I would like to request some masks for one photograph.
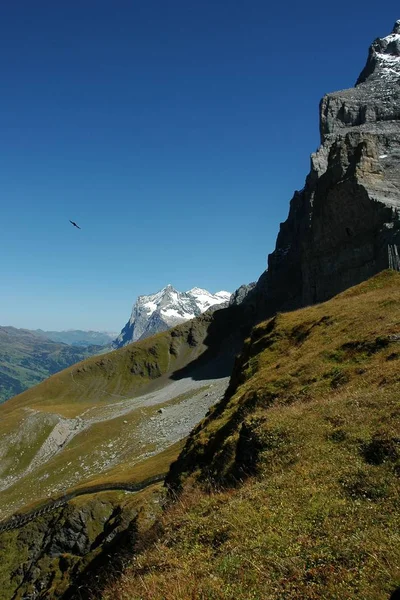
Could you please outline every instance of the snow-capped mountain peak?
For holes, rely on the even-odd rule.
[[[196,303],[199,307],[202,313],[203,312],[212,306],[219,303],[228,302],[231,296],[231,292],[222,291],[212,294],[206,290],[201,288],[195,287],[185,293],[194,298]]]
[[[367,82],[372,82],[375,84],[383,83],[386,87],[390,81],[398,81],[400,77],[400,20],[396,20],[392,33],[382,38],[377,38],[370,47],[367,63],[359,77],[356,85]]]
[[[114,347],[120,347],[130,343],[150,336],[191,319],[204,312],[212,306],[221,305],[221,307],[228,303],[231,296],[230,292],[222,291],[212,294],[207,290],[196,287],[186,292],[179,292],[170,284],[169,284],[155,294],[139,296],[133,307],[130,319],[114,342]]]

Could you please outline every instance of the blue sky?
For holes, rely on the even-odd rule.
[[[0,181],[2,227],[0,273],[0,325],[49,329],[83,328],[119,331],[127,319],[136,296],[154,292],[170,283],[182,291],[198,285],[213,291],[233,289],[257,278],[266,267],[267,254],[273,250],[280,222],[286,219],[293,190],[302,188],[309,168],[309,155],[319,146],[318,102],[325,93],[352,86],[366,61],[368,47],[374,38],[388,34],[400,13],[396,2],[331,3],[286,1],[273,6],[265,0],[201,0],[148,0],[141,2],[122,0],[84,0],[67,2],[18,0],[0,3],[0,51],[2,56],[0,110],[2,168]],[[83,228],[79,232],[68,223],[73,219]]]

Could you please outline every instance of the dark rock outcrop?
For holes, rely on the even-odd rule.
[[[400,269],[400,32],[400,21],[397,21],[392,34],[376,41],[371,46],[367,63],[354,88],[325,95],[320,104],[321,147],[311,157],[311,169],[303,189],[295,193],[291,201],[288,219],[281,224],[275,250],[269,257],[267,270],[259,279],[256,289],[259,310],[263,316],[326,300],[347,288],[361,282],[386,268]]]
[[[239,305],[245,301],[249,301],[252,296],[252,293],[256,285],[256,281],[251,283],[242,285],[233,293],[229,302],[229,305]]]
[[[19,598],[34,600],[41,598],[60,598],[68,588],[73,589],[76,582],[93,561],[119,547],[129,537],[132,542],[135,536],[137,511],[134,505],[120,505],[118,496],[105,497],[92,495],[84,503],[72,501],[43,514],[28,516],[26,522],[13,529],[3,531],[0,536],[0,556],[2,567],[2,588],[1,599],[12,600]]]

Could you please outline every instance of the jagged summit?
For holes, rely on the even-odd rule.
[[[218,305],[228,302],[231,297],[231,293],[226,291],[220,291],[215,294],[212,294],[206,290],[198,287],[195,287],[185,293],[194,298],[201,312],[208,310],[211,306]]]
[[[356,83],[356,86],[369,81],[378,81],[381,79],[389,79],[398,80],[400,76],[400,20],[396,20],[392,33],[382,38],[377,38],[370,47],[367,63]]]
[[[182,323],[195,317],[214,306],[221,308],[227,304],[231,296],[230,292],[222,291],[212,294],[204,289],[195,287],[186,292],[179,292],[170,284],[169,284],[155,294],[139,296],[132,309],[131,317],[113,344],[117,348],[166,330],[178,324]]]
[[[268,270],[260,277],[256,290],[263,315],[323,301],[387,268],[400,269],[400,19],[390,35],[375,41],[370,48],[367,63],[354,87],[325,95],[320,104],[321,147],[311,157],[311,170],[301,191],[295,192],[291,201],[288,219],[280,227],[275,250],[268,258]]]
[[[339,132],[346,133],[350,128],[359,127],[365,129],[372,129],[374,133],[384,132],[391,127],[390,122],[400,120],[400,20],[395,23],[392,33],[385,37],[376,39],[370,47],[367,62],[356,82],[355,87],[328,94],[322,100],[320,106],[320,123],[321,143],[334,139]]]

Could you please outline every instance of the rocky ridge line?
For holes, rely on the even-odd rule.
[[[400,21],[396,21],[392,34],[377,40],[371,46],[367,62],[354,88],[327,94],[320,103],[320,123],[321,145],[317,152],[311,155],[311,169],[302,191],[296,191],[290,203],[289,217],[280,227],[275,250],[268,258],[268,270],[260,277],[256,287],[257,303],[262,316],[268,316],[277,311],[288,310],[323,301],[387,268],[400,269]]]
[[[131,316],[119,335],[113,343],[113,348],[119,348],[133,342],[144,339],[153,335],[169,329],[174,326],[189,320],[209,310],[216,310],[227,306],[231,296],[229,292],[222,291],[212,294],[206,290],[199,288],[194,288],[186,292],[179,292],[169,284],[157,293],[145,296],[139,296],[132,309]]]

